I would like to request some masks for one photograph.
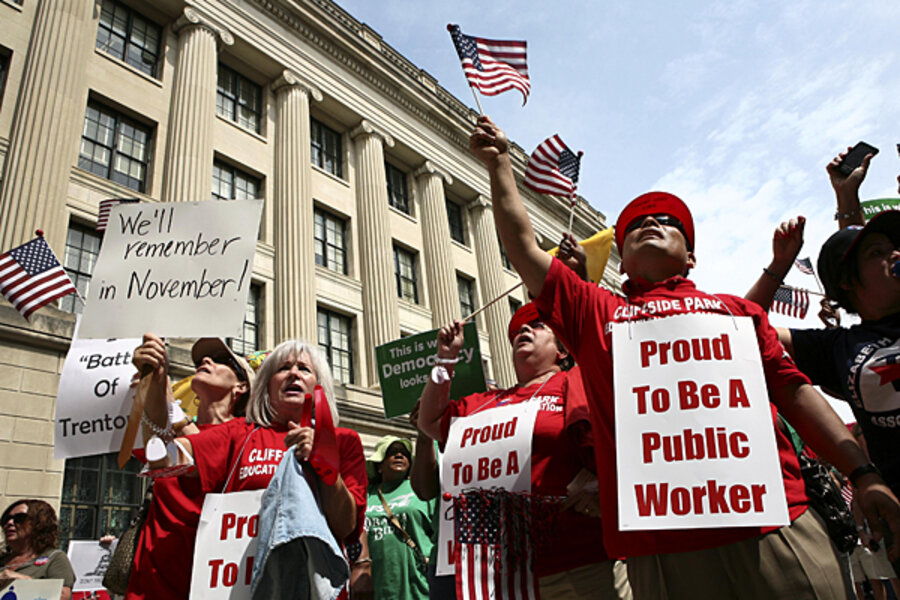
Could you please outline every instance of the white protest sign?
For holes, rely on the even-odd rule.
[[[249,600],[254,558],[256,551],[259,520],[258,514],[265,489],[221,494],[206,494],[197,533],[192,572],[190,597],[194,600],[214,599]]]
[[[76,576],[76,580],[72,591],[88,591],[103,590],[102,580],[109,566],[112,554],[119,540],[103,545],[97,540],[73,540],[69,542],[68,556]]]
[[[95,268],[85,308],[81,334],[85,338],[137,337],[149,331],[161,336],[194,337],[216,336],[223,337],[239,336],[249,292],[262,200],[121,204],[113,207]]]
[[[498,488],[513,492],[531,492],[531,457],[533,429],[541,402],[523,402],[479,412],[466,417],[452,419],[440,465],[440,479],[442,487],[436,575],[445,575],[454,573],[453,557],[454,527],[451,501],[443,500],[443,493],[448,492],[456,497],[463,489],[480,488]]]
[[[613,325],[613,332],[618,508],[620,530],[748,526],[782,526],[789,520],[770,406],[753,321],[748,317],[703,314],[677,316]]]
[[[75,337],[70,345],[59,382],[55,414],[54,439],[54,458],[59,459],[80,457],[117,451],[120,447],[133,399],[133,390],[129,388],[131,379],[136,370],[131,361],[133,350],[142,343],[140,339],[97,340],[85,340]]]
[[[0,597],[12,600],[53,600],[61,597],[63,584],[63,579],[32,579],[28,580],[16,579],[10,582],[8,586],[4,587],[0,587]]]

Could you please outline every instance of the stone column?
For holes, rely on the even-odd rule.
[[[178,52],[167,132],[162,198],[163,202],[186,201],[204,201],[210,199],[212,187],[213,129],[215,121],[217,78],[217,41],[227,45],[233,44],[233,37],[229,32],[192,7],[188,7],[173,25],[173,29],[178,35]]]
[[[461,312],[455,274],[450,256],[451,242],[443,183],[452,184],[451,176],[438,169],[431,161],[427,161],[413,173],[419,183],[421,194],[421,217],[423,233],[424,259],[428,283],[434,327],[440,327],[461,316]]]
[[[496,233],[490,201],[485,196],[479,196],[468,205],[473,217],[473,236],[478,265],[480,283],[485,304],[504,293],[501,259],[499,241]],[[502,389],[517,383],[507,334],[510,317],[509,303],[504,299],[486,308],[483,313],[487,327],[495,377]]]
[[[314,237],[314,208],[311,187],[312,168],[311,163],[309,97],[321,102],[323,95],[317,88],[305,82],[295,73],[285,70],[273,85],[276,101],[275,149],[273,214],[275,259],[275,344],[288,339],[300,338],[317,344],[317,330]]]
[[[397,293],[393,268],[393,254],[390,230],[386,175],[383,146],[394,147],[393,138],[364,119],[349,135],[355,142],[357,158],[356,180],[359,241],[361,265],[365,342],[368,379],[368,386],[378,384],[378,375],[374,351],[375,347],[400,337]]]
[[[24,61],[25,68],[14,111],[15,116],[4,166],[0,194],[0,247],[5,251],[32,238],[36,229],[43,229],[48,242],[60,256],[64,248],[68,223],[65,210],[70,168],[76,160],[85,111],[84,80],[85,67],[93,47],[96,24],[93,16],[94,2],[83,0],[43,0],[35,5],[36,14],[27,56],[15,58]]]

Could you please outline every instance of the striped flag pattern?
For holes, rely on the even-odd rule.
[[[72,293],[77,293],[74,285],[43,237],[40,236],[22,245],[0,255],[0,291],[15,308],[27,319],[34,311],[59,298]]]
[[[795,265],[799,271],[805,274],[810,275],[814,275],[814,271],[813,266],[809,257],[801,259],[795,259]]]
[[[530,90],[530,81],[528,73],[526,56],[527,46],[525,41],[492,40],[465,35],[461,31],[458,25],[451,24],[447,26],[461,62],[464,73],[470,85],[486,96],[493,96],[512,89],[518,89],[523,95],[523,106],[527,100]]]
[[[775,293],[772,305],[772,309],[777,312],[789,316],[804,319],[807,313],[809,306],[809,296],[806,290],[783,286],[779,286]]]
[[[574,154],[561,139],[557,133],[540,143],[530,157],[527,166],[524,181],[525,186],[538,193],[553,194],[573,198],[576,190],[580,167],[580,160],[583,153]]]
[[[137,198],[119,198],[117,199],[110,199],[104,200],[99,203],[99,211],[96,231],[100,232],[105,230],[107,226],[110,213],[114,206],[125,203],[135,203],[141,201]]]
[[[503,536],[501,520],[502,512],[500,494],[481,490],[474,490],[462,494],[454,499],[456,548],[455,558],[457,598],[461,600],[505,600],[510,599],[535,600],[539,598],[536,579],[530,567],[531,561],[530,544],[526,544],[526,554],[513,564],[508,558],[505,545],[501,543]]]

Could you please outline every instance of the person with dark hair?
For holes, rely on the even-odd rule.
[[[599,541],[602,536],[601,515],[596,493],[585,491],[589,484],[569,493],[568,487],[575,482],[597,482],[592,451],[593,441],[581,376],[574,371],[566,371],[560,366],[569,360],[569,353],[542,319],[533,303],[527,303],[515,312],[507,328],[518,384],[508,389],[478,393],[453,401],[449,397],[453,365],[463,344],[462,322],[456,321],[440,329],[437,340],[437,355],[449,377],[428,379],[420,400],[419,429],[440,443],[446,443],[452,419],[506,406],[516,406],[522,410],[537,405],[537,414],[533,431],[517,431],[516,435],[531,435],[531,492],[536,506],[551,505],[559,509],[552,534],[542,531],[543,524],[529,520],[524,526],[534,544],[534,569],[542,598],[631,598],[623,567],[608,557]],[[559,497],[566,497],[562,504],[554,504]]]
[[[189,594],[196,534],[205,495],[197,478],[156,478],[152,488],[153,497],[136,546],[132,571],[125,598],[129,600],[150,598],[162,600],[184,598]],[[255,375],[246,360],[238,356],[219,338],[200,338],[192,345],[191,356],[196,368],[190,385],[198,400],[197,422],[181,428],[179,435],[189,435],[230,421],[236,416],[243,416]],[[142,345],[135,350],[132,361],[139,371],[155,365],[153,356],[162,353],[163,363],[167,365],[167,350],[163,340],[151,334],[146,334]],[[165,383],[168,406],[174,408],[172,389],[166,376]],[[146,388],[139,388],[139,393],[145,393]]]
[[[24,499],[14,502],[5,509],[0,517],[0,523],[5,537],[5,547],[0,556],[0,590],[16,579],[63,579],[61,600],[70,600],[75,579],[75,574],[66,554],[57,548],[59,531],[57,515],[52,507],[44,501],[35,499]]]
[[[413,460],[412,443],[409,439],[388,435],[377,441],[373,454],[365,461],[370,484],[366,513],[366,526],[375,600],[398,598],[413,600],[426,600],[429,596],[429,587],[426,572],[429,557],[432,550],[432,538],[436,524],[432,522],[435,500],[422,501],[417,497],[410,483],[410,471]]]
[[[863,510],[874,522],[886,517],[890,527],[900,533],[900,505],[833,411],[784,352],[763,310],[752,302],[729,295],[702,293],[686,276],[697,265],[693,220],[690,210],[677,196],[664,192],[650,192],[637,197],[622,210],[615,227],[615,241],[621,255],[623,272],[628,276],[622,296],[586,283],[539,248],[514,177],[507,136],[486,116],[479,117],[470,139],[470,150],[488,166],[495,220],[506,254],[532,294],[540,314],[573,353],[583,372],[589,402],[604,523],[604,542],[608,553],[626,555],[634,598],[844,598],[845,588],[838,561],[822,522],[810,513],[797,458],[787,437],[774,426],[780,411],[822,457],[854,480]],[[778,459],[791,524],[783,527],[719,527],[633,530],[621,527],[617,499],[617,441],[613,330],[623,332],[647,320],[665,326],[661,320],[675,316],[683,321],[688,316],[713,327],[720,317],[744,318],[759,352],[753,370],[762,369]],[[723,363],[719,376],[740,375],[739,368]],[[667,372],[666,383],[675,386],[674,371]],[[880,537],[884,528],[879,523],[876,535]]]

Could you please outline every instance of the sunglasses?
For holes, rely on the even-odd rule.
[[[641,227],[647,218],[652,218],[662,226],[666,226],[673,227],[679,230],[686,241],[687,239],[687,235],[684,227],[681,221],[670,215],[666,214],[652,214],[648,215],[643,215],[636,218],[629,223],[625,229],[625,235]]]
[[[246,374],[244,370],[234,358],[231,355],[225,354],[214,356],[209,354],[209,358],[214,362],[229,367],[235,373],[239,380],[246,382],[247,380]],[[195,363],[195,368],[199,368],[202,363],[202,358],[200,362]]]
[[[4,525],[10,520],[12,520],[14,524],[19,525],[23,524],[28,518],[28,514],[24,513],[9,514],[0,524]]]

